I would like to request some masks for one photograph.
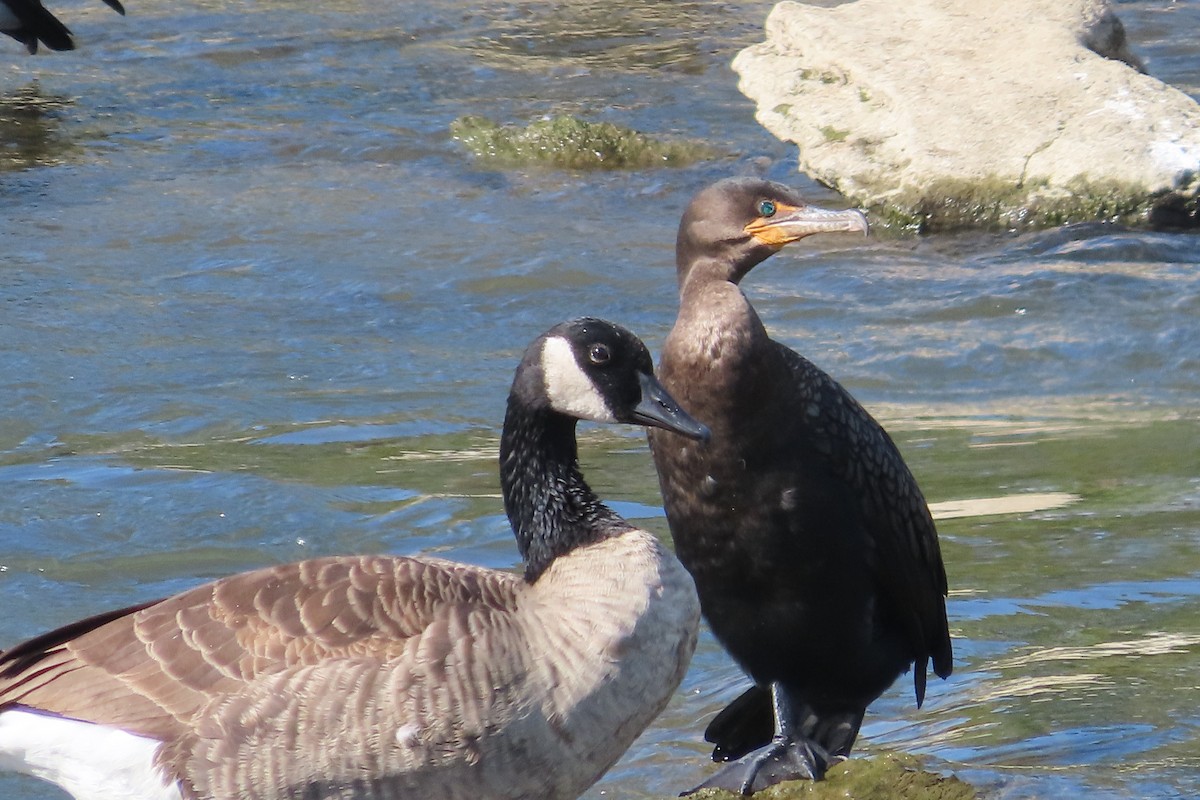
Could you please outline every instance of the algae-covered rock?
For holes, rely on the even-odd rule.
[[[853,758],[831,768],[822,782],[792,781],[779,784],[752,795],[757,800],[870,800],[977,800],[978,795],[973,787],[953,776],[946,776],[924,770],[916,757],[899,754],[885,754],[869,758]],[[707,789],[689,796],[698,800],[741,800],[740,796],[726,791]]]
[[[800,146],[800,169],[875,212],[884,222],[927,229],[1040,227],[1078,221],[1110,221],[1166,227],[1200,225],[1200,103],[1147,74],[1126,45],[1123,28],[1107,0],[907,0],[856,0],[837,4],[780,2],[768,17],[765,41],[743,50],[734,61],[742,91],[757,103],[757,118],[771,133]]]
[[[504,126],[481,116],[463,116],[451,124],[451,134],[483,162],[500,167],[516,167],[539,165],[568,169],[623,169],[662,166],[682,166],[714,155],[712,149],[701,143],[657,141],[636,131],[605,122],[590,122],[564,115],[535,121],[526,127]]]
[[[1044,179],[1019,185],[994,175],[978,179],[946,178],[934,181],[922,187],[908,187],[889,196],[887,200],[864,203],[873,214],[872,224],[881,223],[883,227],[930,231],[974,228],[1003,229],[1045,228],[1083,221],[1102,221],[1134,226],[1148,223],[1165,227],[1190,227],[1195,225],[1197,198],[1166,197],[1163,192],[1151,193],[1113,181],[1076,179],[1061,187],[1052,187]]]

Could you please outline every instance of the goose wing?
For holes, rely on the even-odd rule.
[[[32,639],[0,655],[0,707],[22,706],[73,718],[114,726],[162,740],[179,738],[202,709],[273,675],[336,659],[384,661],[401,656],[409,648],[423,648],[426,660],[446,654],[453,645],[448,625],[459,624],[471,613],[503,614],[513,605],[517,577],[438,560],[380,557],[318,559],[246,572],[207,584],[165,600],[94,616]]]

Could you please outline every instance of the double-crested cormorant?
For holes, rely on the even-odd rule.
[[[844,388],[802,356],[772,340],[738,284],[753,267],[789,243],[820,231],[868,231],[860,211],[829,211],[811,206],[784,186],[757,179],[729,179],[704,189],[692,200],[682,218],[676,245],[681,308],[663,350],[659,379],[687,410],[711,428],[711,439],[705,444],[652,430],[650,438],[677,555],[695,578],[704,615],[716,637],[757,684],[720,713],[707,728],[706,737],[715,744],[714,760],[740,759],[704,784],[750,793],[780,780],[799,777],[821,778],[829,761],[849,755],[867,706],[915,662],[914,681],[918,706],[924,697],[928,659],[939,676],[949,676],[953,661],[945,611],[947,584],[934,524],[918,486],[888,434]]]
[[[575,430],[577,418],[660,426],[691,439],[708,432],[678,408],[654,378],[649,352],[633,334],[601,320],[584,319],[557,326],[531,344],[515,375],[504,424],[499,465],[505,505],[526,568],[523,576],[438,559],[372,556],[322,558],[235,575],[158,602],[94,616],[18,645],[0,656],[0,767],[50,779],[78,798],[137,798],[141,800],[396,800],[402,798],[575,798],[602,775],[664,706],[686,672],[700,620],[692,577],[654,536],[630,525],[597,499],[578,470]]]
[[[69,29],[44,7],[39,0],[0,0],[0,32],[9,36],[24,44],[31,55],[37,53],[39,41],[51,50],[60,51],[73,50],[75,46]],[[125,11],[120,0],[102,0],[123,16]]]

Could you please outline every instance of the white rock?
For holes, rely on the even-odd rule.
[[[742,91],[757,103],[757,119],[776,136],[799,144],[801,169],[862,204],[917,213],[945,202],[948,193],[979,200],[980,194],[994,193],[998,217],[989,223],[1013,224],[1051,208],[1074,209],[1073,216],[1115,214],[1095,198],[1106,195],[1194,208],[1200,164],[1200,105],[1181,92],[1137,70],[1141,63],[1126,49],[1122,27],[1105,0],[858,0],[829,8],[782,1],[767,18],[766,41],[743,50],[734,60]]]

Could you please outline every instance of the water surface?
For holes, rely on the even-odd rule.
[[[161,596],[234,571],[317,555],[351,552],[431,553],[507,569],[517,558],[500,505],[494,460],[507,385],[524,344],[557,320],[584,313],[609,317],[639,331],[657,352],[675,314],[672,244],[680,212],[692,192],[723,175],[753,173],[791,182],[824,203],[839,199],[793,172],[794,152],[759,129],[726,64],[738,48],[757,40],[770,3],[662,2],[298,3],[209,0],[184,4],[131,0],[124,20],[98,2],[54,4],[79,37],[80,51],[26,58],[14,42],[0,85],[0,597],[0,647],[92,612]],[[1200,239],[1087,224],[1032,234],[862,240],[830,237],[772,258],[746,284],[769,328],[848,385],[893,432],[940,518],[957,671],[917,711],[903,679],[870,710],[859,748],[914,751],[1000,797],[1176,798],[1200,795],[1200,274]],[[725,155],[688,168],[625,172],[491,171],[470,161],[447,134],[451,120],[469,113],[517,123],[555,112],[614,122],[657,136],[702,139]],[[706,634],[680,695],[589,798],[673,796],[706,771],[702,725],[744,685],[739,672]],[[592,484],[624,514],[665,533],[653,471],[640,432],[584,427],[582,457]],[[1197,96],[1199,2],[1119,4],[1128,29],[1152,72]],[[13,800],[56,797],[52,787],[7,776],[0,794]]]

